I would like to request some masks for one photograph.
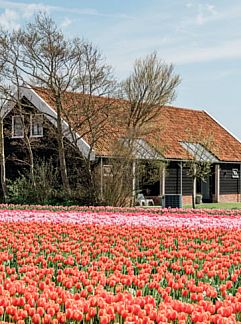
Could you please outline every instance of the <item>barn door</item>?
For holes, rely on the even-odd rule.
[[[211,197],[210,182],[210,177],[208,176],[206,180],[206,182],[202,181],[201,182],[201,187],[202,201],[205,202],[209,202],[211,201]]]

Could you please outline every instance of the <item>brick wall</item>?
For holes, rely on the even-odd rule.
[[[219,202],[240,202],[240,194],[222,194],[224,195],[220,195],[219,198]]]
[[[241,200],[240,194],[226,194],[224,195],[220,195],[219,198],[219,202],[240,202]],[[182,198],[182,202],[183,206],[186,205],[192,205],[192,196],[183,196]],[[198,208],[198,204],[196,204],[197,209]]]
[[[186,205],[192,205],[192,196],[183,196],[182,198],[182,202],[183,206]]]

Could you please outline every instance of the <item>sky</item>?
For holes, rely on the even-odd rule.
[[[37,1],[33,0],[13,1],[0,1],[0,25],[7,29],[19,28],[23,24],[32,20],[35,13],[39,11],[46,11],[56,22],[64,32],[67,37],[80,37],[92,42],[100,49],[109,64],[113,66],[118,80],[122,80],[129,76],[136,58],[144,57],[155,50],[158,57],[167,63],[172,63],[176,73],[180,75],[182,81],[177,90],[177,95],[173,106],[205,110],[221,123],[234,135],[241,141],[241,0],[69,0]]]

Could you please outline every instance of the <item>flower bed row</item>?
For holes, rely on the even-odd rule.
[[[0,213],[0,221],[8,222],[12,221],[19,222],[29,222],[29,221],[62,223],[79,224],[119,225],[162,227],[179,227],[202,228],[211,228],[215,227],[232,228],[241,228],[241,215],[216,215],[218,214],[210,215],[203,212],[199,214],[185,213],[187,214],[179,213],[172,213],[166,212],[162,214],[159,214],[142,211],[143,212],[127,212],[123,213],[119,212],[104,212],[88,211],[84,212],[72,211],[65,212],[63,211],[53,212],[46,210],[2,210]]]
[[[5,211],[1,214],[0,229],[0,322],[27,323],[183,323],[236,323],[241,321],[241,230],[239,217],[218,217],[198,215],[143,215],[112,213],[107,214],[85,213],[51,213],[40,211]],[[208,220],[212,222],[212,226],[205,224]],[[228,225],[229,220],[232,224],[231,229]],[[104,216],[109,220],[104,223]],[[179,216],[183,219],[178,223]]]
[[[172,208],[150,207],[124,207],[102,206],[61,206],[39,205],[27,205],[5,204],[0,204],[0,210],[25,210],[23,211],[30,210],[28,211],[37,210],[45,210],[53,212],[93,212],[97,213],[101,212],[105,213],[108,212],[133,213],[138,213],[142,214],[143,213],[148,214],[146,213],[157,214],[196,214],[201,215],[199,214],[217,215],[236,216],[241,215],[241,209],[197,209]]]

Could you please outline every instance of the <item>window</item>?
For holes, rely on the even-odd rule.
[[[103,165],[103,173],[104,177],[107,177],[112,176],[112,165]]]
[[[232,178],[239,178],[239,174],[238,169],[232,169]]]
[[[23,138],[24,136],[24,117],[19,115],[14,115],[16,116],[12,116],[12,137],[15,138]]]
[[[36,115],[31,115],[31,123],[30,136],[33,137],[42,137],[43,135],[43,115],[41,114],[34,114]]]

